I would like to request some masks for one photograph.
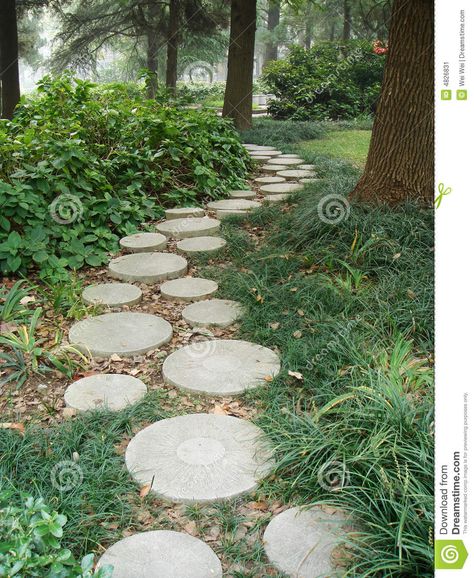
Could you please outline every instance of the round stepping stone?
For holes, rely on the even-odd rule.
[[[243,310],[242,306],[237,301],[218,299],[211,299],[194,303],[188,306],[183,310],[182,315],[185,321],[193,327],[205,327],[209,326],[226,327],[235,323],[242,314]]]
[[[135,403],[145,396],[147,389],[146,385],[140,380],[132,376],[119,374],[99,374],[83,378],[76,381],[67,388],[64,395],[66,405],[79,411],[83,411],[106,408],[112,411],[119,411],[127,406]]]
[[[247,144],[242,145],[250,151],[261,150],[276,150],[275,147],[265,145]]]
[[[262,430],[246,420],[228,416],[209,414],[190,414],[158,421],[139,432],[130,442],[126,450],[125,461],[128,469],[140,485],[152,484],[151,489],[161,497],[175,502],[194,503],[228,499],[255,490],[259,481],[271,471],[273,464],[268,442],[264,441]]]
[[[260,203],[255,201],[244,199],[224,199],[226,200],[213,201],[207,204],[208,209],[213,210],[229,210],[248,211],[261,207]]]
[[[120,241],[120,246],[125,250],[131,253],[135,253],[157,251],[164,249],[167,244],[167,240],[165,236],[158,233],[139,233],[122,238]]]
[[[177,301],[183,301],[187,302],[192,301],[197,301],[206,299],[218,290],[218,284],[211,280],[201,278],[187,277],[176,279],[177,280],[168,281],[161,285],[161,294],[166,299]]]
[[[313,173],[316,169],[316,166],[312,164],[303,164],[297,166],[297,169],[313,171]]]
[[[291,195],[287,193],[288,194],[278,194],[268,195],[264,197],[264,202],[273,203],[283,202],[284,201],[288,199]]]
[[[108,565],[113,566],[113,578],[222,578],[222,567],[218,558],[211,548],[201,540],[187,534],[166,530],[160,530],[140,533],[127,537],[109,547],[102,556],[98,564],[98,568]]]
[[[298,154],[280,154],[281,158],[300,158]]]
[[[155,253],[137,253],[116,258],[111,261],[109,265],[109,274],[113,277],[121,280],[141,282],[149,284],[155,283],[167,279],[174,279],[183,275],[187,272],[187,261],[183,257],[169,253],[153,252]]]
[[[219,237],[204,236],[202,237],[195,237],[181,240],[177,244],[177,249],[181,252],[192,255],[200,253],[214,253],[226,246],[227,242],[223,238]]]
[[[268,162],[267,164],[272,165],[285,165],[285,169],[287,164],[289,166],[294,165],[298,165],[302,164],[303,160],[299,158],[283,158],[280,157],[276,158],[271,158]]]
[[[220,227],[220,223],[218,220],[207,217],[195,218],[189,217],[185,218],[173,219],[157,225],[157,230],[168,237],[172,237],[179,239],[202,236],[210,236],[217,235]]]
[[[263,154],[265,156],[275,157],[281,155],[281,151],[276,150],[264,149],[260,149],[260,150],[249,152],[250,156],[253,157]]]
[[[286,179],[282,177],[278,176],[266,176],[264,177],[260,177],[255,179],[255,182],[261,185],[270,184],[275,184],[285,182]]]
[[[298,182],[303,183],[310,183],[315,182],[321,180],[318,178],[302,178],[298,180],[300,181]]]
[[[148,314],[131,312],[118,312],[105,314],[85,319],[74,324],[69,331],[69,342],[85,353],[89,353],[94,357],[108,357],[114,354],[127,357],[141,354],[157,348],[171,340],[172,334],[172,327],[168,322],[160,317]]]
[[[287,165],[272,165],[266,164],[261,167],[261,171],[265,173],[276,173],[283,170],[287,169]]]
[[[237,190],[233,191],[230,191],[228,196],[234,199],[253,199],[256,197],[256,193],[254,191],[250,190]]]
[[[125,283],[108,283],[104,284],[99,284],[86,287],[82,294],[83,301],[88,304],[99,304],[111,307],[118,307],[126,305],[130,306],[140,302],[142,295],[141,289],[133,285]]]
[[[304,510],[300,508],[292,508],[283,512],[272,519],[264,533],[264,548],[269,559],[275,567],[292,578],[313,578],[321,576],[336,576],[332,558],[332,553],[335,548],[343,543],[343,525],[346,519],[339,513],[329,514],[319,508]]]
[[[265,384],[265,377],[278,375],[280,368],[280,362],[278,356],[270,349],[249,342],[238,340],[210,340],[193,343],[177,350],[166,358],[163,365],[163,375],[166,383],[187,390],[212,395],[233,395]]]
[[[287,180],[294,180],[302,178],[314,177],[315,175],[314,171],[303,170],[299,169],[293,169],[288,170],[280,171],[276,175],[283,177]]]
[[[252,157],[252,159],[259,162],[264,163],[273,158],[273,157],[266,155],[256,155]]]
[[[205,213],[204,209],[197,207],[187,207],[183,208],[173,208],[165,210],[165,219],[169,220],[190,217],[196,217],[194,218],[204,217]]]
[[[288,183],[284,183],[265,185],[261,187],[261,191],[266,195],[277,194],[281,194],[294,192],[304,189],[303,185],[296,183]]]

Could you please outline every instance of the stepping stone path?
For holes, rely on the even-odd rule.
[[[250,152],[250,157],[254,157],[260,154],[258,153],[262,153],[266,156],[268,156],[273,157],[282,155],[281,151],[265,149],[261,149],[259,150]]]
[[[280,171],[276,174],[279,176],[285,178],[285,180],[296,180],[301,178],[314,177],[315,173],[312,171],[303,170],[299,169],[290,169],[288,170]]]
[[[194,217],[190,217],[186,218],[180,218],[166,221],[157,225],[157,230],[168,237],[172,237],[177,239],[181,239],[202,236],[210,236],[217,235],[220,227],[220,223],[218,220],[207,217],[196,218]]]
[[[134,377],[128,375],[114,374],[99,374],[83,378],[76,381],[67,388],[64,396],[66,405],[79,411],[83,411],[106,408],[112,411],[118,411],[139,401],[147,393],[147,387],[142,381]]]
[[[284,170],[288,168],[286,165],[281,164],[269,165],[271,164],[266,164],[261,167],[261,171],[265,173],[276,173],[280,171]]]
[[[282,165],[287,166],[295,165],[299,165],[303,162],[302,159],[296,158],[283,158],[279,157],[277,158],[271,158],[268,162],[267,164],[272,165]]]
[[[338,513],[329,514],[319,508],[304,510],[297,508],[292,508],[281,513],[271,520],[264,534],[264,545],[267,556],[274,566],[292,578],[311,578],[331,576],[336,576],[335,568],[332,559],[332,553],[337,546],[341,546],[343,539],[342,527],[345,521],[344,517]]]
[[[230,191],[228,196],[234,199],[252,199],[256,198],[256,194],[254,191],[250,190],[237,190],[233,191]]]
[[[167,247],[167,239],[165,236],[158,233],[138,233],[122,238],[120,241],[120,246],[126,251],[132,253],[159,251]]]
[[[292,194],[287,193],[285,194],[276,194],[266,195],[264,198],[264,202],[271,203],[275,203],[282,202],[288,199],[291,195]]]
[[[163,280],[176,278],[186,274],[188,266],[186,259],[180,256],[169,253],[137,253],[116,258],[111,261],[109,265],[109,274],[113,277],[125,281],[132,281],[152,284]]]
[[[188,207],[186,208],[174,208],[165,210],[165,219],[169,220],[190,217],[200,218],[205,216],[205,210],[199,207]]]
[[[222,210],[230,212],[234,211],[243,212],[247,212],[258,208],[262,205],[260,203],[255,201],[244,199],[224,199],[226,200],[213,201],[208,203],[207,207],[211,210],[217,211],[218,210]]]
[[[163,530],[140,533],[124,538],[107,549],[98,563],[98,568],[109,564],[114,567],[113,578],[222,578],[222,567],[218,558],[211,548],[199,539],[184,533]]]
[[[99,304],[111,307],[120,307],[125,305],[130,306],[136,304],[142,300],[142,290],[132,284],[122,283],[107,283],[94,285],[85,288],[82,294],[82,298],[86,304]]]
[[[248,421],[234,417],[210,414],[190,414],[159,421],[147,427],[134,436],[127,447],[125,458],[127,468],[141,486],[151,484],[151,490],[163,498],[175,502],[185,503],[210,502],[229,499],[252,491],[258,486],[258,482],[270,472],[273,466],[271,450],[260,429]]]
[[[94,357],[108,357],[114,354],[127,357],[138,355],[157,348],[170,341],[173,333],[172,326],[165,320],[157,316],[143,313],[127,312],[111,313],[85,319],[74,324],[69,331],[69,342],[85,353],[89,353]]]
[[[218,290],[218,284],[214,281],[201,278],[188,277],[187,277],[165,282],[160,288],[162,296],[166,299],[176,301],[183,301],[187,302],[192,301],[198,301],[206,299]]]
[[[261,190],[265,195],[280,194],[295,192],[304,189],[303,185],[296,183],[288,183],[284,182],[286,183],[265,185],[261,187]]]
[[[265,177],[261,177],[254,179],[256,180],[254,181],[260,185],[271,184],[275,184],[285,182],[286,178],[279,176],[266,176]]]
[[[183,310],[182,315],[185,321],[193,327],[205,327],[209,326],[226,327],[236,322],[242,314],[243,310],[242,306],[236,301],[220,299],[211,299],[194,303],[188,306]]]
[[[300,158],[299,155],[295,154],[281,154],[280,157],[283,158]]]
[[[204,236],[202,237],[196,237],[184,239],[177,243],[177,249],[181,252],[192,255],[202,253],[214,253],[226,246],[227,242],[221,237]]]
[[[304,170],[314,171],[316,170],[316,166],[311,164],[303,164],[297,166],[297,169]]]
[[[256,161],[263,163],[273,158],[272,156],[261,154],[263,155],[253,155],[251,158]]]
[[[163,365],[163,375],[166,383],[183,389],[211,395],[235,395],[245,391],[265,384],[265,378],[278,375],[280,368],[280,362],[278,356],[270,349],[249,342],[237,340],[211,340],[195,342],[177,350],[166,358]]]

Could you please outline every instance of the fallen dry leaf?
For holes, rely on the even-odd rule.
[[[297,372],[289,370],[288,373],[288,375],[295,378],[299,380],[303,380],[304,379],[303,375],[299,372]]]
[[[0,423],[0,429],[13,429],[18,431],[23,434],[24,434],[25,428],[24,424],[15,422],[8,422],[4,423]]]
[[[151,484],[147,484],[142,487],[141,488],[139,494],[141,499],[145,498],[150,492],[151,490],[152,485]]]

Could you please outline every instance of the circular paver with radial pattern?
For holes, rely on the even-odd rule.
[[[267,164],[272,165],[280,165],[289,166],[296,165],[300,165],[304,162],[302,159],[298,158],[283,158],[279,157],[277,158],[273,158],[267,161]]]
[[[113,578],[222,578],[222,567],[218,558],[212,549],[202,541],[185,533],[166,530],[157,530],[131,535],[117,542],[108,548],[102,556],[98,564],[98,568],[108,564],[114,567]]]
[[[217,235],[220,227],[220,223],[218,220],[207,217],[197,218],[189,217],[185,218],[175,219],[160,223],[156,226],[158,231],[169,237],[173,237],[177,239],[181,239],[202,236],[210,236]]]
[[[209,210],[249,211],[259,208],[261,206],[259,202],[245,199],[226,199],[222,200],[209,202],[207,206]]]
[[[191,255],[201,253],[214,253],[226,246],[227,242],[221,237],[204,236],[202,237],[195,237],[181,240],[176,244],[178,251]]]
[[[224,340],[216,340],[198,341],[177,350],[166,358],[163,365],[163,375],[166,383],[187,390],[210,395],[234,395],[265,384],[265,378],[278,375],[280,368],[280,362],[278,357],[272,350],[250,342],[238,340]]]
[[[113,277],[125,281],[130,281],[141,282],[150,284],[169,279],[174,279],[183,275],[187,272],[187,261],[183,257],[169,253],[154,252],[152,253],[136,253],[116,258],[111,261],[109,265],[109,274]]]
[[[243,308],[241,304],[235,301],[222,299],[212,299],[198,302],[187,306],[182,313],[184,320],[193,327],[206,327],[211,326],[226,327],[236,322],[243,313]]]
[[[246,420],[233,417],[211,414],[191,414],[162,420],[147,427],[134,436],[128,445],[125,456],[126,466],[140,485],[151,484],[151,490],[163,498],[176,502],[188,503],[224,500],[253,491],[261,480],[270,472],[273,466],[270,447],[264,438],[262,430]]]
[[[261,171],[265,173],[276,173],[279,171],[289,168],[285,165],[280,164],[276,165],[272,165],[266,164],[261,167]]]
[[[130,306],[139,302],[142,298],[142,293],[141,289],[132,284],[122,283],[106,283],[88,286],[83,290],[82,297],[85,303],[90,304],[99,304],[111,307],[120,307],[126,305]]]
[[[296,180],[301,178],[314,177],[315,175],[314,171],[309,171],[298,169],[287,169],[289,170],[279,171],[276,175],[283,177],[287,180]]]
[[[250,190],[234,190],[236,191],[231,191],[228,193],[230,198],[235,199],[253,199],[256,197],[256,193],[254,191]]]
[[[139,233],[125,237],[120,240],[120,246],[126,251],[132,253],[146,252],[159,251],[167,247],[167,238],[163,235],[159,233],[149,233],[145,232],[143,233]]]
[[[119,411],[127,406],[135,403],[145,396],[147,389],[146,385],[140,380],[134,377],[123,374],[97,374],[80,379],[71,384],[66,390],[64,396],[66,405],[80,411],[84,411],[98,409],[107,409],[113,411]]]
[[[160,289],[162,296],[166,299],[176,301],[182,301],[186,302],[203,300],[208,298],[218,290],[218,284],[214,281],[202,278],[188,277],[182,278],[166,282],[161,285]]]
[[[335,570],[332,559],[332,553],[336,547],[342,545],[344,538],[343,526],[346,519],[338,512],[330,514],[319,508],[306,509],[292,508],[283,512],[272,519],[264,533],[264,545],[267,556],[274,566],[292,578],[313,578],[339,575]]]
[[[199,207],[185,207],[183,208],[173,208],[165,210],[165,219],[169,220],[181,218],[192,217],[200,218],[205,216],[205,210]]]
[[[74,324],[69,331],[69,342],[85,353],[89,353],[94,357],[108,357],[114,354],[128,357],[141,354],[157,348],[171,340],[173,330],[170,323],[158,316],[143,313],[129,312],[121,312],[117,313],[110,313],[84,319]]]
[[[282,194],[294,192],[301,190],[305,187],[298,183],[284,183],[265,185],[261,187],[262,193],[266,195],[277,194]]]
[[[265,176],[263,177],[259,177],[255,179],[255,182],[259,184],[259,185],[274,184],[285,182],[286,180],[285,178],[278,176]]]

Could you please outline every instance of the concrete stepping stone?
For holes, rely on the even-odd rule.
[[[297,166],[297,169],[304,170],[314,171],[316,170],[316,166],[312,164],[302,164]]]
[[[74,324],[69,331],[69,342],[85,353],[89,353],[94,357],[109,357],[114,354],[127,357],[141,354],[157,348],[171,340],[173,330],[171,325],[165,320],[157,316],[143,313],[127,312],[105,314],[85,319]]]
[[[288,199],[291,195],[292,194],[287,193],[285,194],[276,194],[268,195],[264,197],[264,202],[271,203],[277,203],[282,202]]]
[[[338,575],[332,560],[332,553],[336,547],[342,545],[344,532],[342,527],[346,519],[339,513],[329,514],[319,508],[304,510],[300,508],[291,508],[273,518],[265,531],[263,539],[266,553],[271,563],[278,569],[292,578],[312,578]]]
[[[265,173],[275,173],[275,174],[279,171],[280,171],[284,170],[288,168],[286,165],[281,164],[269,165],[271,164],[266,164],[261,167],[261,171]]]
[[[252,159],[256,161],[261,163],[265,163],[269,160],[273,158],[273,157],[266,155],[254,155],[256,156],[252,156]]]
[[[249,153],[251,157],[257,156],[262,154],[266,156],[274,157],[279,156],[283,153],[282,152],[277,150],[263,149],[264,150],[261,149],[256,151],[252,151]]]
[[[283,158],[279,157],[277,158],[271,158],[268,162],[267,164],[272,165],[283,165],[287,166],[296,165],[300,165],[304,162],[302,159],[298,158]]]
[[[225,247],[227,243],[223,238],[220,237],[204,236],[202,237],[195,237],[181,240],[177,244],[177,249],[181,252],[192,255],[200,253],[214,253]]]
[[[243,313],[243,307],[236,301],[220,299],[212,299],[194,303],[188,306],[183,310],[182,315],[185,321],[192,327],[208,327],[213,326],[222,327],[226,327],[236,322]]]
[[[91,285],[85,288],[82,294],[82,298],[86,304],[103,305],[111,307],[120,307],[126,305],[131,306],[141,301],[142,297],[142,293],[141,289],[131,284],[123,283],[106,283],[102,284]]]
[[[190,414],[159,421],[140,431],[130,442],[127,448],[125,458],[127,468],[140,485],[152,484],[151,489],[162,498],[181,503],[210,502],[229,499],[253,491],[257,486],[259,481],[271,471],[273,464],[270,447],[264,438],[262,430],[246,420],[233,417],[211,414]]]
[[[187,302],[192,301],[198,301],[206,299],[218,290],[218,284],[214,281],[202,278],[188,277],[187,277],[165,282],[160,288],[162,296],[166,299],[176,301],[183,301]]]
[[[97,568],[109,565],[113,566],[113,578],[223,578],[221,563],[212,549],[202,541],[188,534],[166,530],[156,530],[132,535],[117,542],[107,549],[100,559]]]
[[[261,187],[261,191],[265,196],[275,194],[281,194],[295,192],[303,189],[305,187],[301,184],[297,183],[286,183],[264,185]]]
[[[284,177],[276,176],[266,176],[262,177],[255,178],[255,182],[259,184],[260,185],[271,184],[275,184],[285,182],[286,179]]]
[[[260,207],[261,205],[259,202],[246,199],[224,199],[226,200],[213,201],[207,204],[208,209],[216,211],[217,210],[224,210],[231,211],[235,210],[240,211],[245,211],[247,212]]]
[[[122,248],[126,251],[132,253],[159,251],[166,248],[167,240],[165,236],[159,233],[146,233],[139,233],[122,238],[119,243]]]
[[[278,176],[283,177],[287,180],[294,180],[302,178],[310,178],[315,176],[315,172],[311,171],[299,169],[288,169],[290,170],[279,171],[277,174]]]
[[[144,397],[147,391],[146,385],[140,380],[134,377],[123,374],[100,374],[90,376],[80,379],[69,385],[64,394],[66,405],[79,411],[83,411],[99,409],[107,409],[113,411],[118,411],[137,402]]]
[[[245,148],[250,151],[261,150],[276,150],[276,148],[271,146],[264,145],[248,144],[244,144]]]
[[[236,340],[210,340],[196,342],[178,349],[166,358],[163,364],[163,374],[165,382],[180,388],[209,395],[234,395],[265,384],[265,379],[269,376],[276,376],[280,370],[280,362],[278,356],[270,349],[246,341]]]
[[[298,180],[300,181],[298,182],[303,183],[310,183],[315,182],[320,180],[322,179],[316,178],[302,178]]]
[[[197,207],[186,207],[182,208],[173,208],[165,210],[165,219],[169,220],[190,217],[196,217],[194,218],[204,217],[205,213],[204,209]]]
[[[154,253],[138,253],[122,256],[112,260],[109,265],[109,274],[113,277],[125,281],[132,281],[150,284],[169,279],[174,279],[186,274],[188,265],[186,259],[180,256],[169,253],[152,252]]]
[[[229,193],[229,197],[235,199],[247,199],[251,200],[256,198],[256,194],[254,191],[250,190],[236,190],[234,191],[230,191]]]
[[[220,226],[220,222],[218,220],[207,217],[196,218],[192,217],[185,218],[182,218],[170,220],[157,225],[157,230],[168,237],[173,237],[177,239],[181,239],[202,236],[213,236],[218,234]]]

